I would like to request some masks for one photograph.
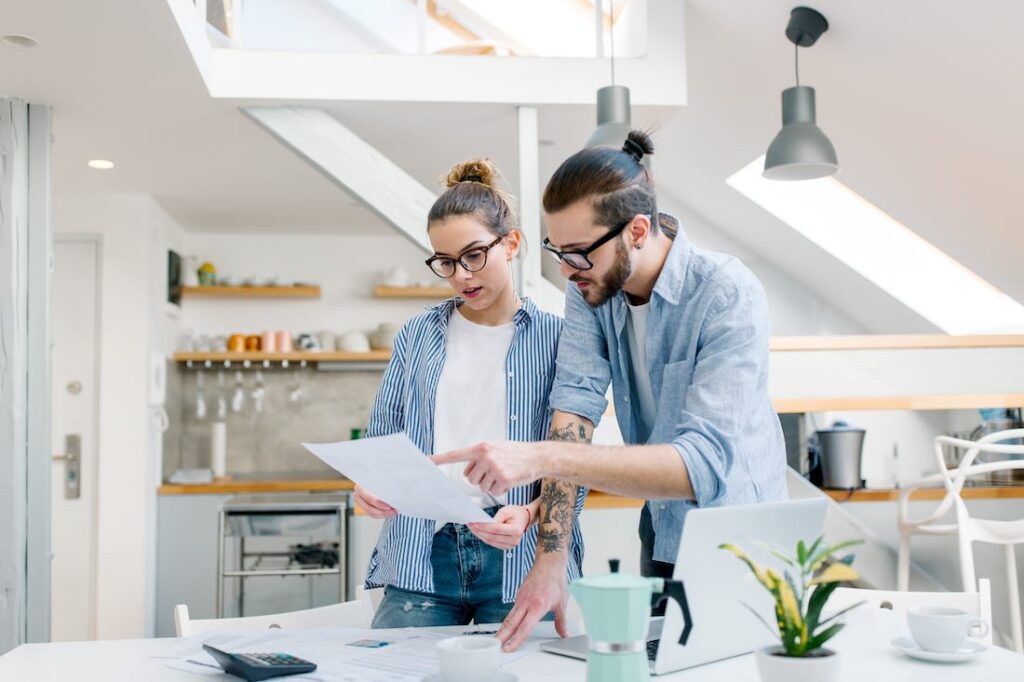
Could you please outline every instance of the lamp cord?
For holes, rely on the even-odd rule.
[[[614,21],[610,20],[609,26],[610,50],[611,56],[610,60],[611,74],[611,84],[615,86],[615,69],[614,32]]]
[[[796,84],[799,88],[800,83],[799,76],[799,43],[794,43],[795,52],[794,53],[794,60],[795,70]]]

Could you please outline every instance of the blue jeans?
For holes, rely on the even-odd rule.
[[[502,602],[503,551],[485,544],[470,532],[465,525],[448,523],[434,535],[431,556],[435,592],[431,594],[405,590],[389,585],[373,619],[372,628],[418,627],[502,622],[514,604]],[[493,516],[495,508],[485,510]]]

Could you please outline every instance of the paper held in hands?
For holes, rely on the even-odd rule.
[[[304,447],[328,465],[407,516],[454,523],[491,522],[491,518],[476,504],[403,433],[386,436],[322,444],[303,443]]]

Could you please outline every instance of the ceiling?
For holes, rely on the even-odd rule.
[[[39,0],[7,3],[0,18],[0,33],[25,33],[40,40],[33,50],[0,45],[0,92],[55,106],[55,192],[141,192],[153,195],[176,220],[189,230],[371,233],[382,229],[381,222],[238,112],[241,102],[210,99],[164,0]],[[983,25],[962,6],[921,0],[857,2],[825,0],[813,4],[829,18],[832,26],[815,47],[802,51],[801,80],[817,88],[819,122],[838,149],[843,182],[1018,300],[1024,301],[1020,254],[1024,253],[1024,205],[1015,197],[1016,164],[1024,149],[1019,121],[1024,120],[1024,43],[1017,34],[1024,23],[1024,3],[994,0],[987,4]],[[929,326],[845,267],[727,187],[723,179],[762,153],[780,124],[780,91],[792,84],[792,48],[782,34],[792,3],[779,0],[688,0],[687,33],[689,104],[684,110],[635,110],[634,125],[654,128],[658,188],[762,258],[778,266],[872,331],[915,331]],[[495,157],[515,188],[515,111],[507,106],[326,102],[340,120],[431,188],[450,165],[473,154]],[[540,148],[542,178],[579,146],[594,125],[590,107],[544,107],[540,113],[540,137],[554,143]],[[117,168],[103,172],[85,167],[88,158],[112,158]]]

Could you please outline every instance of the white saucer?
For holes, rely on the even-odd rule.
[[[492,679],[491,677],[489,682],[516,682],[518,679],[517,675],[504,671],[498,671]],[[435,673],[423,678],[422,682],[444,682],[439,673]]]
[[[933,652],[922,649],[911,637],[903,637],[892,640],[892,645],[907,655],[918,659],[935,662],[963,662],[986,651],[987,646],[969,639],[965,641],[961,648],[954,652]]]

